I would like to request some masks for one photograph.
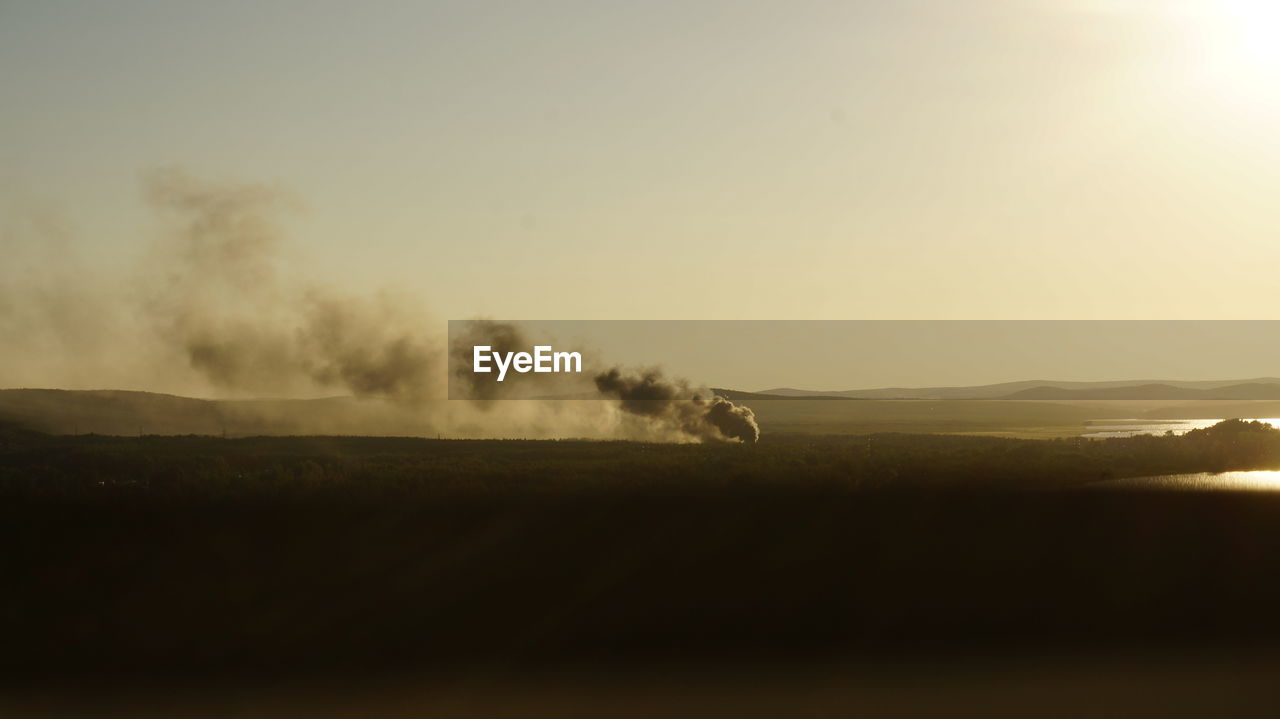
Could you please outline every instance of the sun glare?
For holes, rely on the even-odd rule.
[[[1185,17],[1194,35],[1200,38],[1198,54],[1202,71],[1211,78],[1213,84],[1235,96],[1254,100],[1271,101],[1280,89],[1280,3],[1275,0],[1207,0],[1193,4]]]
[[[1221,17],[1226,41],[1234,44],[1234,53],[1240,60],[1273,72],[1280,63],[1280,4],[1272,0],[1219,0],[1214,4]]]

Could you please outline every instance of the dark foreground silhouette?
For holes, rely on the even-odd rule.
[[[257,439],[56,437],[9,430],[0,444],[0,537],[6,590],[0,596],[1,663],[11,685],[61,677],[136,678],[165,682],[204,677],[382,677],[407,673],[544,672],[556,667],[752,666],[869,665],[974,655],[990,658],[1280,651],[1280,494],[1099,492],[1086,488],[1101,478],[1145,473],[1280,466],[1280,432],[1233,422],[1194,435],[1085,442],[1024,441],[953,437],[791,438],[752,446],[679,446],[578,442],[476,442],[362,438]]]

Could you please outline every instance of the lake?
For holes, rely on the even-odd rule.
[[[1204,491],[1208,490],[1253,491],[1280,490],[1280,471],[1236,471],[1219,473],[1199,473],[1127,478],[1097,482],[1088,486],[1103,489],[1152,489]],[[1086,426],[1091,431],[1081,436],[1088,438],[1129,437],[1143,435],[1160,435],[1170,431],[1179,436],[1195,429],[1206,428],[1224,420],[1218,419],[1176,419],[1164,420],[1142,419],[1103,419],[1087,421]],[[1280,428],[1280,418],[1257,418],[1251,421],[1260,421]]]
[[[1207,428],[1224,420],[1219,419],[1100,419],[1086,421],[1086,427],[1089,431],[1081,436],[1087,438],[1099,438],[1130,437],[1142,435],[1160,435],[1170,431],[1179,436],[1195,429]],[[1261,421],[1280,428],[1280,418],[1255,418],[1247,421]]]
[[[1091,483],[1088,487],[1102,489],[1144,489],[1214,491],[1280,491],[1280,471],[1257,470],[1259,471],[1237,471],[1217,473],[1197,473],[1116,479]]]

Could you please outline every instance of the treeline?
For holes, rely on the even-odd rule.
[[[9,496],[88,498],[145,497],[153,499],[316,496],[348,498],[475,493],[555,493],[563,491],[682,491],[687,489],[817,487],[851,490],[978,487],[1054,489],[1114,478],[1162,474],[1280,467],[1280,431],[1262,423],[1231,420],[1189,434],[1105,439],[1021,440],[947,435],[790,436],[766,437],[757,447],[732,444],[681,445],[586,441],[458,440],[352,437],[271,437],[228,439],[204,436],[160,437],[55,436],[12,430],[0,433],[0,493]]]

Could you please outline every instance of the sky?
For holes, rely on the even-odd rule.
[[[213,182],[265,184],[294,198],[278,219],[293,244],[290,265],[320,282],[364,292],[387,288],[417,296],[440,318],[651,319],[970,319],[1273,318],[1280,185],[1280,12],[1258,0],[943,0],[624,2],[585,0],[349,3],[287,0],[203,2],[0,2],[0,242],[51,245],[103,283],[125,277],[160,232],[140,180],[158,168],[176,168]]]
[[[766,321],[519,321],[530,342],[548,343],[555,350],[584,349],[583,372],[594,373],[623,357],[635,366],[660,366],[678,376],[695,378],[713,386],[752,391],[790,387],[813,390],[831,390],[982,385],[1025,380],[1078,381],[1150,380],[1245,380],[1280,376],[1280,321],[1165,320],[1129,321],[1070,320],[896,321]],[[451,334],[460,333],[471,324],[463,321],[451,327]]]

